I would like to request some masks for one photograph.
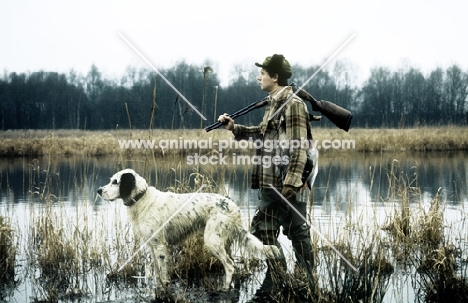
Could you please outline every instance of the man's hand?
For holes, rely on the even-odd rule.
[[[282,195],[291,203],[295,203],[296,201],[296,193],[297,195],[298,188],[295,187],[290,185],[284,185],[282,191]]]
[[[219,116],[218,121],[220,122],[224,125],[225,129],[232,131],[234,128],[234,121],[229,115],[225,113],[225,114]]]

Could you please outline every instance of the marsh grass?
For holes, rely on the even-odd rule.
[[[0,132],[0,156],[7,157],[25,156],[30,157],[36,157],[45,155],[70,156],[74,155],[89,156],[124,155],[126,158],[151,154],[155,156],[178,156],[190,153],[205,153],[219,152],[216,145],[212,150],[203,149],[161,148],[156,149],[134,148],[120,149],[118,140],[154,140],[158,146],[161,140],[170,141],[177,141],[181,138],[187,140],[207,140],[211,139],[214,143],[232,138],[232,134],[225,130],[217,130],[207,133],[202,129],[169,130],[155,129],[150,131],[146,130],[119,130],[97,131],[63,130],[13,130]],[[355,140],[355,146],[352,151],[367,152],[437,151],[458,150],[468,150],[468,131],[467,127],[449,126],[441,126],[439,127],[424,127],[408,129],[351,129],[348,133],[337,129],[320,128],[314,129],[314,139],[320,142],[324,140]],[[226,148],[223,153],[246,153],[244,149]],[[343,152],[350,151],[346,149],[334,150],[328,148],[327,152]]]
[[[316,262],[318,263],[314,279],[319,286],[310,289],[312,302],[383,302],[386,293],[393,274],[395,270],[395,261],[392,254],[388,249],[387,239],[380,229],[378,221],[374,219],[375,212],[364,207],[359,210],[354,207],[357,202],[344,196],[346,206],[342,217],[330,218],[328,229],[326,224],[319,226],[319,231],[328,241],[326,242],[319,240],[314,236]]]
[[[30,257],[34,268],[40,269],[40,277],[37,281],[41,287],[37,289],[44,290],[43,298],[50,302],[58,301],[60,294],[64,294],[73,289],[79,289],[78,285],[81,284],[80,276],[81,274],[79,264],[78,250],[74,243],[66,236],[66,230],[57,224],[57,219],[50,214],[46,214],[38,218],[33,227],[32,236],[32,242],[29,247],[33,247],[34,255]]]
[[[413,202],[418,199],[420,193],[419,188],[415,186],[416,180],[413,174],[410,178],[401,169],[399,165],[401,163],[394,158],[390,170],[387,174],[389,192],[387,194],[386,200],[393,202],[393,213],[387,219],[387,223],[381,228],[388,232],[392,238],[392,243],[391,247],[393,251],[394,256],[397,261],[403,264],[407,263],[411,253],[411,249],[413,239],[410,237],[411,227],[411,215],[410,202]]]
[[[432,201],[428,211],[424,211],[416,224],[417,231],[414,236],[419,245],[415,246],[415,255],[414,264],[420,277],[418,290],[420,301],[425,302],[468,302],[468,279],[466,275],[466,263],[463,257],[462,248],[455,244],[456,243],[452,238],[452,234],[444,234],[444,206],[441,200],[441,195],[442,189],[440,188]]]
[[[18,249],[17,243],[15,239],[17,239],[16,231],[13,227],[11,223],[9,218],[0,215],[0,298],[2,297],[1,293],[1,289],[5,286],[11,286],[15,284],[16,280],[16,275],[15,271],[17,251]]]
[[[323,260],[326,264],[326,272],[321,275],[327,278],[325,284],[320,295],[326,302],[382,302],[388,288],[390,278],[394,270],[394,268],[388,255],[384,250],[380,240],[373,238],[377,235],[372,235],[372,238],[366,239],[365,243],[361,243],[357,245],[346,240],[333,244],[359,270],[355,271],[341,259],[337,259],[335,252],[326,246],[321,249],[321,253]]]
[[[389,177],[391,196],[395,204],[400,206],[395,208],[393,214],[388,218],[389,222],[382,228],[390,234],[390,240],[387,244],[396,262],[395,265],[417,272],[413,277],[413,284],[417,291],[417,302],[468,302],[468,282],[466,277],[467,267],[462,256],[463,242],[457,241],[460,246],[457,246],[451,238],[454,232],[453,230],[446,230],[444,218],[445,204],[442,200],[443,189],[439,188],[431,202],[428,209],[425,208],[419,187],[412,186],[417,182],[417,178],[407,178],[397,169],[397,165],[392,165]],[[418,206],[410,208],[410,202]],[[394,159],[394,164],[399,162]]]
[[[314,237],[313,243],[317,264],[313,273],[307,273],[296,267],[278,277],[283,291],[275,294],[276,302],[382,302],[392,277],[400,269],[414,273],[413,281],[420,302],[439,302],[449,298],[453,302],[465,302],[467,290],[466,274],[468,270],[463,243],[449,237],[454,228],[445,227],[443,191],[439,190],[427,208],[423,205],[416,170],[404,171],[396,159],[384,177],[389,186],[388,192],[382,193],[382,200],[389,212],[383,227],[375,223],[369,224],[362,214],[353,213],[353,205],[360,202],[346,196],[337,201],[348,205],[340,222],[331,222],[329,229],[320,225],[320,232],[326,235],[332,244],[359,270],[354,271],[326,244]],[[26,189],[29,193],[30,229],[20,240],[13,222],[0,215],[0,249],[5,249],[15,264],[19,248],[14,244],[20,242],[27,247],[27,265],[20,267],[27,271],[22,275],[33,281],[33,299],[38,302],[54,302],[98,298],[109,301],[121,297],[127,297],[130,290],[138,297],[155,298],[151,257],[146,250],[141,251],[119,271],[120,267],[140,248],[141,242],[134,238],[123,208],[115,204],[107,204],[96,214],[93,202],[88,200],[88,187],[96,188],[92,181],[96,172],[85,166],[74,182],[75,189],[73,199],[79,201],[72,212],[63,199],[61,180],[48,161],[42,163],[34,159],[27,164]],[[204,249],[202,239],[195,234],[186,239],[184,243],[174,248],[171,274],[176,284],[174,302],[190,302],[197,288],[200,301],[207,300],[206,293],[215,293],[222,284],[224,273],[223,266]],[[177,164],[167,164],[165,176],[169,190],[181,193],[195,192],[202,184],[205,191],[226,194],[225,179],[241,177],[228,175],[226,171],[218,169],[204,171]],[[241,251],[233,250],[236,260],[235,284],[255,280],[254,273],[264,270],[264,263],[244,258]],[[151,180],[151,156],[148,161],[132,163],[144,168],[145,176]],[[459,238],[466,237],[466,232],[460,232]],[[123,160],[117,156],[116,163]]]

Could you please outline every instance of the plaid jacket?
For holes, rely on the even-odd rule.
[[[306,140],[311,143],[312,137],[311,127],[309,121],[309,116],[306,104],[299,97],[295,96],[285,105],[285,103],[293,93],[292,88],[288,86],[280,88],[269,95],[269,103],[266,107],[264,116],[259,126],[247,126],[235,124],[233,131],[236,140],[262,140],[264,147],[256,151],[257,160],[262,158],[262,164],[255,162],[252,173],[252,188],[269,187],[270,183],[279,190],[286,184],[301,188],[303,184],[301,179],[307,157],[306,153],[307,149],[307,145],[301,144],[300,147],[292,149],[292,142],[302,142]],[[280,107],[281,109],[273,118],[269,119]]]

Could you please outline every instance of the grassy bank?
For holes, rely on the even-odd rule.
[[[207,133],[203,130],[197,129],[193,130],[122,130],[100,131],[58,130],[20,130],[0,132],[0,156],[7,157],[23,156],[62,155],[68,156],[73,155],[99,156],[110,155],[123,155],[127,156],[147,154],[152,152],[157,156],[198,152],[209,153],[214,149],[218,149],[216,143],[220,140],[229,140],[233,137],[230,132],[223,130],[217,130]],[[354,151],[361,152],[426,151],[468,150],[468,128],[452,126],[431,128],[426,127],[407,129],[353,129],[348,133],[338,129],[314,129],[314,137],[321,149],[330,152]],[[121,148],[118,140],[135,140],[135,142],[151,142],[160,148],[131,147],[127,148]],[[212,142],[213,148],[205,148],[201,151],[199,147],[189,146],[185,148],[180,148],[181,140],[192,140]],[[221,151],[228,152],[240,152],[239,147],[231,145]],[[321,145],[327,143],[326,147]],[[332,148],[339,146],[342,148]]]

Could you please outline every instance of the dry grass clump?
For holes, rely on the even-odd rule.
[[[390,246],[393,253],[393,257],[401,264],[407,264],[410,253],[409,247],[412,245],[411,231],[412,231],[411,221],[412,211],[410,208],[410,203],[419,197],[419,188],[414,186],[416,179],[412,179],[406,175],[401,171],[398,160],[394,159],[391,166],[390,170],[387,174],[387,178],[389,185],[389,190],[385,199],[393,204],[393,213],[387,219],[387,223],[381,228],[390,234],[392,240]]]
[[[44,291],[45,299],[50,302],[56,302],[59,298],[59,294],[64,294],[69,290],[74,288],[76,284],[80,284],[80,281],[74,279],[80,274],[80,270],[78,252],[78,248],[71,240],[67,238],[66,230],[56,225],[57,219],[49,214],[39,218],[33,227],[32,234],[30,239],[32,242],[30,246],[34,254],[30,256],[34,268],[38,269],[40,273],[39,284]]]
[[[15,268],[17,252],[18,248],[15,240],[16,232],[13,228],[9,219],[9,218],[0,215],[0,286],[11,285],[15,283]],[[0,296],[1,299],[1,293]]]
[[[382,302],[388,288],[390,278],[394,271],[394,267],[389,254],[385,249],[381,239],[377,232],[367,231],[362,230],[356,233],[352,231],[355,228],[350,228],[349,232],[343,235],[342,238],[334,243],[335,248],[358,270],[356,271],[345,262],[342,257],[338,256],[329,246],[325,246],[320,249],[321,262],[323,262],[323,273],[320,275],[323,279],[322,283],[324,287],[320,296],[323,302]]]
[[[466,263],[463,259],[462,252],[463,248],[450,241],[445,233],[444,218],[444,208],[441,201],[442,193],[442,188],[439,189],[431,202],[428,210],[425,209],[422,203],[416,203],[417,207],[409,208],[409,201],[422,201],[421,192],[418,187],[411,186],[415,180],[409,183],[407,178],[403,178],[401,173],[397,174],[398,170],[392,168],[389,179],[392,184],[392,190],[391,200],[402,206],[396,209],[383,229],[389,232],[390,240],[387,244],[398,265],[403,265],[405,268],[416,272],[414,277],[418,302],[468,302],[468,280],[463,274],[466,270]]]
[[[431,303],[442,302],[463,303],[468,301],[468,279],[464,273],[466,273],[466,261],[462,259],[462,252],[460,248],[442,238],[438,246],[431,245],[432,248],[422,246],[416,250],[416,255],[414,264],[417,268],[418,277],[416,280],[418,287],[418,294],[421,302]]]
[[[429,209],[427,212],[423,210],[418,222],[417,223],[417,228],[415,237],[417,240],[417,242],[425,247],[437,247],[444,238],[443,213],[444,209],[441,205],[441,200],[442,188],[439,188],[437,193],[432,201]]]
[[[431,203],[429,210],[423,212],[416,224],[414,239],[416,244],[413,248],[415,257],[414,264],[417,269],[420,278],[418,282],[419,286],[418,291],[419,295],[425,303],[445,302],[460,303],[468,301],[468,280],[461,269],[466,262],[462,259],[462,248],[454,244],[444,233],[444,219],[443,217],[444,209],[441,204],[441,197],[442,189],[440,188]]]
[[[453,245],[449,244],[441,243],[438,248],[430,251],[420,261],[420,266],[418,272],[420,278],[417,283],[419,287],[418,290],[419,295],[424,303],[450,302],[453,303],[461,303],[468,302],[468,277],[457,274],[457,268],[461,255],[461,251]]]

